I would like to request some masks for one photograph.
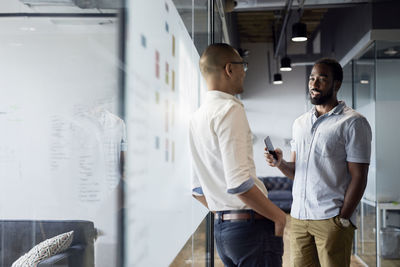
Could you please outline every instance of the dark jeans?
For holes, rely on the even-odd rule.
[[[214,226],[214,235],[218,253],[225,266],[232,267],[236,266],[241,267],[282,267],[283,243],[282,237],[278,237],[274,235],[274,223],[267,219],[257,219],[230,221],[222,221],[222,219],[216,219]],[[225,211],[217,213],[221,214],[230,212]],[[246,211],[251,213],[254,211]]]

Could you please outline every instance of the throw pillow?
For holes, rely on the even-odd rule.
[[[34,247],[27,253],[22,256],[16,261],[12,265],[12,267],[35,267],[41,261],[57,254],[67,249],[71,245],[73,238],[73,230],[56,236],[52,238],[46,240],[40,243]]]

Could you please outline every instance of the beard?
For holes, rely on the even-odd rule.
[[[320,91],[317,89],[311,89],[317,92],[319,92],[319,95],[313,98],[311,95],[312,94],[309,94],[310,100],[313,105],[322,105],[327,103],[331,100],[334,93],[334,86],[332,85],[330,89],[324,94]]]

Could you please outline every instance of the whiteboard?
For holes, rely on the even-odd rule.
[[[190,184],[190,162],[188,136],[188,122],[191,115],[198,107],[200,93],[205,91],[205,84],[200,74],[198,66],[199,55],[172,1],[145,1],[135,0],[129,2],[127,57],[127,87],[125,104],[128,138],[129,142],[126,169],[126,229],[125,266],[168,266],[206,215],[208,211],[192,198]]]

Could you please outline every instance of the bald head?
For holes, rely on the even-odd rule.
[[[201,57],[199,63],[201,72],[205,78],[217,74],[222,71],[225,64],[231,61],[234,61],[240,59],[238,52],[234,48],[227,44],[221,43],[217,43],[211,45],[206,48]]]

